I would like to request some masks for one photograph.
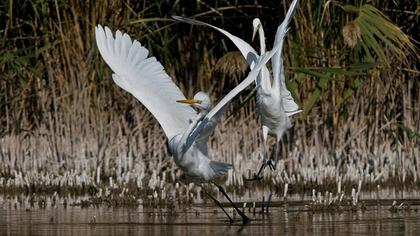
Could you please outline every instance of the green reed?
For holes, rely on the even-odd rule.
[[[252,18],[258,16],[262,20],[269,46],[273,41],[276,29],[287,9],[288,1],[266,2],[245,1],[232,6],[226,1],[200,2],[142,1],[132,2],[98,1],[13,1],[0,2],[0,187],[6,189],[15,188],[31,192],[75,188],[106,185],[114,184],[152,191],[165,188],[179,179],[181,174],[170,159],[166,150],[163,132],[149,112],[132,97],[117,87],[110,79],[111,73],[100,57],[94,42],[94,26],[99,23],[128,33],[148,48],[151,55],[156,56],[183,92],[189,97],[199,90],[210,91],[215,102],[236,85],[245,74],[241,57],[233,55],[226,60],[226,53],[237,50],[229,41],[210,29],[194,27],[173,22],[170,15],[187,15],[220,26],[250,42]],[[348,186],[362,179],[373,185],[387,183],[393,186],[417,183],[419,166],[418,153],[420,126],[419,98],[418,9],[408,0],[397,5],[392,1],[347,1],[340,3],[319,1],[301,1],[292,23],[284,49],[287,83],[304,112],[294,120],[294,126],[283,139],[278,172],[266,173],[267,180],[273,176],[271,184],[282,186],[286,182],[306,192],[314,186],[327,186],[340,178]],[[243,178],[249,175],[260,161],[261,141],[251,87],[234,104],[242,108],[229,110],[226,120],[222,120],[210,141],[212,158],[235,164],[235,172],[230,172],[226,180],[229,186],[244,186]]]

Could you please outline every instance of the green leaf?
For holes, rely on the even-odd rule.
[[[301,68],[296,68],[296,70],[298,73],[302,73],[316,77],[321,78],[328,78],[330,80],[334,79],[326,74],[321,73],[314,70],[303,68],[299,67]]]
[[[380,10],[369,4],[364,4],[359,8],[349,5],[344,6],[343,9],[347,12],[355,13],[358,8],[358,16],[354,21],[360,30],[360,41],[361,47],[357,48],[366,56],[369,61],[376,60],[383,63],[388,66],[391,66],[390,55],[396,55],[399,59],[405,61],[407,58],[406,53],[413,53],[417,54],[415,47],[411,42],[408,36],[396,25],[390,21],[388,17],[383,14]]]
[[[360,9],[355,6],[351,5],[345,5],[341,7],[344,9],[343,10],[350,13],[359,13]]]
[[[343,93],[341,97],[340,96],[338,102],[337,107],[339,107],[350,97],[354,94],[354,89],[350,88],[346,89]]]
[[[419,133],[412,129],[411,128],[399,123],[396,124],[398,129],[401,130],[406,133],[409,139],[413,141],[417,140],[415,139],[420,139],[420,133]]]
[[[348,68],[350,70],[369,70],[374,69],[374,68],[379,66],[382,65],[382,64],[378,62],[374,63],[366,62],[360,62],[349,65]]]
[[[318,101],[321,95],[321,90],[318,88],[316,88],[311,94],[309,98],[307,100],[304,106],[303,117],[303,119],[306,119],[309,113],[314,106]]]

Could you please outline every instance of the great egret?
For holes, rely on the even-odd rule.
[[[96,29],[96,42],[101,55],[113,72],[112,78],[117,85],[137,98],[155,117],[163,129],[168,139],[168,145],[177,166],[196,183],[210,182],[216,185],[234,207],[245,223],[249,222],[249,218],[235,206],[222,187],[211,180],[226,173],[231,168],[229,164],[213,161],[208,158],[207,143],[208,136],[212,133],[222,112],[229,101],[250,84],[254,81],[263,65],[271,58],[279,47],[259,57],[253,69],[243,81],[231,91],[212,109],[209,96],[203,92],[198,92],[193,99],[187,100],[180,90],[166,73],[162,65],[153,57],[147,58],[149,51],[136,40],[132,41],[129,35],[116,31],[115,38],[109,28],[98,25]],[[233,220],[216,199],[210,196],[222,209],[232,223]],[[198,114],[191,106],[187,106],[181,103],[189,104],[198,109]]]
[[[269,164],[274,170],[275,166],[267,157],[266,143],[268,134],[275,136],[277,140],[275,156],[274,162],[277,163],[278,149],[278,144],[285,131],[292,126],[289,117],[294,114],[301,112],[298,106],[295,102],[290,92],[286,87],[283,63],[281,51],[288,27],[299,0],[293,0],[283,22],[277,29],[273,48],[280,47],[271,60],[272,64],[273,81],[271,81],[271,77],[267,68],[264,64],[256,80],[257,96],[257,111],[261,117],[263,136],[265,157],[262,165],[255,177],[256,179],[260,179],[260,175],[263,169]],[[254,68],[258,54],[250,44],[226,31],[213,25],[189,18],[178,16],[173,16],[174,19],[189,24],[206,26],[210,27],[222,33],[230,39],[238,48],[250,66],[251,69]],[[260,40],[261,55],[265,52],[265,38],[261,23],[258,19],[253,21],[254,30],[252,38],[253,39],[258,29]]]

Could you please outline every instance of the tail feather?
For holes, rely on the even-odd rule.
[[[228,172],[229,168],[230,170],[233,166],[230,164],[214,161],[211,161],[210,163],[210,167],[212,168],[215,173],[216,176],[215,177],[224,175]]]

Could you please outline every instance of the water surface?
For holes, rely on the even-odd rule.
[[[0,209],[0,235],[77,235],[81,236],[100,235],[115,235],[119,236],[130,235],[245,235],[278,235],[282,234],[303,235],[420,235],[420,206],[412,204],[408,210],[399,210],[391,213],[389,205],[367,205],[365,210],[333,212],[311,212],[303,201],[296,204],[286,204],[278,203],[271,209],[269,214],[259,214],[260,209],[255,209],[255,214],[247,208],[246,213],[253,221],[248,225],[242,225],[239,216],[235,216],[236,221],[232,226],[228,222],[224,214],[217,208],[210,204],[198,205],[170,212],[153,208],[146,208],[141,206],[137,208],[114,208],[100,207],[94,208],[66,207],[62,206],[41,208],[36,206],[27,208],[2,205]],[[228,211],[233,215],[233,209],[229,207]]]

